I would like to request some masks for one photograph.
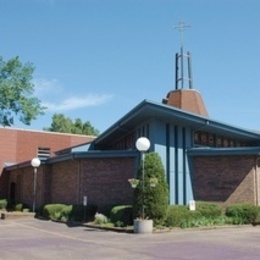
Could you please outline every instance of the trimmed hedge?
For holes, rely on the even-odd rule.
[[[97,211],[97,206],[93,205],[84,206],[82,205],[76,205],[56,204],[49,204],[44,206],[42,216],[48,219],[56,220],[60,220],[64,222],[71,221],[89,221],[94,219],[94,216]]]
[[[29,207],[30,209],[29,205],[28,205],[24,203],[17,203],[13,205],[12,206],[12,210],[17,211],[29,211]]]
[[[209,217],[213,217],[213,218],[221,216],[222,208],[218,205],[213,203],[203,202],[196,202],[196,210],[200,212],[202,216],[209,218]]]
[[[47,204],[49,205],[45,205],[43,209],[43,217],[45,217],[47,219],[57,220],[61,218],[61,213],[63,209],[67,207],[67,205],[63,204]]]
[[[233,221],[233,224],[249,224],[254,223],[257,217],[260,212],[260,207],[248,204],[237,204],[235,205],[234,205],[227,207],[226,212],[226,216],[231,217],[232,217]]]
[[[196,202],[196,211],[190,211],[187,205],[175,205],[169,206],[167,213],[166,220],[166,226],[171,227],[179,227],[183,228],[192,227],[207,226],[227,224],[231,223],[232,220],[230,218],[221,215],[222,210],[221,207],[216,204],[204,202]]]
[[[110,220],[115,226],[122,227],[130,225],[133,225],[133,207],[130,205],[121,205],[113,207],[110,213]]]
[[[198,219],[202,216],[200,212],[198,211],[190,211],[188,208],[188,206],[180,205],[173,205],[168,207],[165,224],[169,227],[181,227],[185,226],[185,223],[192,219]]]
[[[0,209],[6,209],[8,205],[8,200],[6,199],[0,199]]]

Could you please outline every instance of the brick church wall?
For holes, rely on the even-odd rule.
[[[222,202],[228,205],[238,203],[255,203],[254,176],[254,170],[255,160],[254,156],[206,156],[202,157],[193,157],[193,183],[194,199],[197,200],[218,202]]]
[[[9,187],[9,196],[8,196],[10,199],[10,187],[13,182],[15,185],[15,195],[14,199],[16,203],[22,202],[26,204],[31,207],[32,206],[33,196],[34,173],[32,167],[26,167],[22,168],[19,168],[15,170],[12,171],[9,178],[8,189]],[[43,194],[44,186],[42,185],[44,174],[43,176],[42,168],[37,169],[37,174],[36,181],[37,179],[36,186],[37,191],[36,194],[36,206],[42,205],[43,201]]]
[[[133,192],[127,180],[134,176],[135,169],[134,168],[134,158],[101,158],[97,159],[72,160],[53,164],[51,171],[51,203],[83,204],[83,196],[87,196],[89,204],[95,204],[102,208],[112,204],[132,204],[132,196]]]
[[[96,159],[86,160],[82,161],[82,171],[81,194],[81,199],[85,194],[88,198],[89,203],[96,204],[101,208],[112,204],[116,205],[123,204],[132,204],[133,200],[133,191],[128,182],[128,179],[133,177],[135,172],[134,166],[135,164],[133,158],[108,158],[106,159]]]
[[[96,159],[92,159],[72,160],[64,161],[50,165],[43,165],[38,168],[37,177],[37,185],[36,208],[43,205],[50,203],[79,204],[83,204],[83,196],[87,196],[89,204],[93,204],[98,205],[99,210],[109,205],[124,204],[132,204],[133,191],[128,182],[128,178],[133,177],[135,172],[134,162],[134,158],[100,158]],[[9,180],[8,187],[10,187],[11,183],[15,183],[16,190],[15,193],[15,201],[25,203],[32,207],[33,193],[33,168],[30,166],[12,170],[9,174]]]

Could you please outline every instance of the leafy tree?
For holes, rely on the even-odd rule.
[[[144,193],[142,187],[143,185],[142,180],[143,176],[142,167],[142,162],[138,172],[138,176],[137,176],[140,181],[137,187],[134,192],[134,216],[139,217],[141,216],[147,218],[152,219],[156,225],[163,224],[165,219],[169,201],[168,186],[165,179],[165,173],[160,157],[157,153],[149,153],[145,155],[144,166]],[[150,187],[150,182],[151,178],[157,178],[158,182],[155,187]],[[145,216],[142,216],[142,205],[144,205]]]
[[[22,64],[18,57],[13,58],[5,62],[0,55],[0,124],[4,126],[12,126],[14,123],[14,118],[17,117],[22,122],[27,125],[30,125],[31,121],[36,119],[38,115],[43,115],[45,107],[41,106],[39,99],[33,96],[34,86],[32,82],[31,83],[34,66],[30,63]]]
[[[99,134],[99,131],[93,127],[89,121],[88,121],[84,123],[79,118],[75,120],[75,122],[70,118],[69,117],[65,117],[65,115],[55,113],[52,118],[51,128],[44,128],[44,130],[55,132],[67,133],[80,134],[91,135],[95,135],[95,136]]]

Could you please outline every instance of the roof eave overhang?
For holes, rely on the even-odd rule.
[[[260,133],[258,133],[237,127],[233,126],[220,122],[192,113],[167,105],[150,101],[145,100],[142,102],[133,109],[109,128],[94,141],[95,144],[99,144],[106,141],[109,137],[127,132],[127,130],[135,128],[136,124],[156,117],[160,120],[164,119],[168,121],[178,122],[184,126],[189,126],[194,131],[198,131],[198,130],[211,132],[215,132],[219,134],[226,134],[234,136],[246,140],[260,140]]]
[[[128,157],[135,158],[138,154],[138,152],[134,150],[120,150],[116,151],[103,151],[79,152],[75,152],[64,155],[53,157],[47,159],[41,160],[41,165],[50,165],[52,164],[70,160],[92,159],[111,158],[124,158]],[[31,161],[28,161],[20,163],[14,165],[3,168],[7,171],[11,171],[24,168],[31,167]]]

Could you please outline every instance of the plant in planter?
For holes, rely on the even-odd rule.
[[[139,220],[143,220],[148,219],[153,221],[155,225],[159,225],[163,224],[165,220],[168,203],[168,186],[165,179],[165,172],[161,160],[160,156],[156,153],[148,153],[144,158],[143,164],[144,168],[144,175],[143,174],[143,168],[140,166],[137,177],[140,181],[134,192],[134,199],[133,208],[134,218]],[[151,179],[153,184],[156,183],[155,187],[151,189],[150,187]],[[142,209],[144,205],[144,215]]]
[[[155,187],[158,183],[158,179],[155,177],[153,177],[149,179],[150,187]]]
[[[128,179],[128,181],[130,184],[132,188],[136,188],[140,181],[138,181],[140,180],[135,178],[132,178]]]

